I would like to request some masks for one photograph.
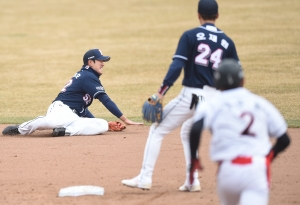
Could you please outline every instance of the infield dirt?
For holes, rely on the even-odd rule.
[[[51,130],[37,131],[29,136],[6,136],[0,135],[0,204],[29,204],[33,205],[50,204],[121,204],[126,205],[139,204],[192,204],[217,205],[219,201],[216,192],[216,181],[215,177],[217,166],[209,160],[208,154],[210,134],[205,131],[201,146],[200,155],[205,169],[199,174],[202,188],[201,192],[193,193],[183,193],[178,191],[178,187],[183,183],[185,178],[184,157],[178,129],[166,136],[163,142],[160,154],[154,172],[152,189],[148,191],[126,187],[121,184],[122,179],[134,177],[138,174],[141,167],[143,152],[147,137],[149,126],[141,125],[139,126],[128,126],[123,132],[108,132],[101,135],[93,136],[51,137]],[[292,141],[291,146],[281,155],[275,161],[272,165],[272,178],[270,200],[270,205],[291,205],[300,204],[300,166],[299,162],[300,129],[289,129]],[[105,187],[105,196],[58,197],[58,193],[61,188],[75,185],[93,185]],[[2,131],[6,125],[1,125],[0,130]]]

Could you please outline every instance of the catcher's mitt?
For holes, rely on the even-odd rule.
[[[127,128],[126,127],[126,126],[120,122],[116,121],[110,121],[112,122],[108,122],[109,127],[108,131],[121,131]]]
[[[158,97],[157,95],[153,94],[148,100],[144,102],[142,109],[143,119],[146,121],[154,123],[155,122],[159,123],[162,121],[163,113],[163,107],[162,102]]]

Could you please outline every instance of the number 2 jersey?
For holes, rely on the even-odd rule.
[[[203,88],[204,85],[208,85],[214,88],[213,75],[214,69],[218,68],[218,66],[222,59],[228,58],[232,58],[239,61],[237,53],[234,42],[222,31],[215,27],[214,24],[208,23],[193,29],[187,31],[183,33],[180,39],[174,56],[172,60],[178,63],[171,65],[169,70],[164,80],[163,84],[168,86],[172,86],[175,81],[179,76],[181,71],[182,65],[184,68],[184,77],[182,85],[189,87],[199,88]]]
[[[197,108],[193,119],[196,123],[199,119],[204,119],[204,127],[210,130],[213,136],[212,137],[210,146],[210,156],[213,161],[231,160],[239,156],[248,156],[252,157],[257,156],[266,156],[269,152],[272,145],[270,141],[270,137],[274,137],[277,138],[283,135],[287,130],[287,126],[283,117],[277,109],[277,108],[264,98],[254,94],[244,88],[236,88],[220,92],[219,94],[209,101],[206,101],[200,104]]]

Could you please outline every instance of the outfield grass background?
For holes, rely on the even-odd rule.
[[[137,121],[142,121],[141,114],[141,107],[144,100],[158,89],[166,73],[176,48],[180,36],[184,31],[199,25],[197,17],[197,0],[113,0],[109,1],[99,0],[74,1],[70,0],[9,0],[0,0],[0,51],[1,55],[0,62],[0,123],[20,123],[46,113],[48,107],[64,85],[81,67],[83,54],[90,48],[100,48],[104,54],[111,56],[111,61],[105,63],[104,74],[100,79],[108,94],[112,98],[127,117]],[[300,127],[300,0],[267,0],[263,1],[257,0],[248,1],[244,0],[219,0],[219,9],[220,17],[215,24],[234,40],[246,77],[246,88],[268,99],[281,111],[288,123],[289,127]],[[109,120],[116,119],[101,103],[95,100],[90,109],[95,116]],[[180,92],[182,75],[167,94],[164,102],[165,104]]]

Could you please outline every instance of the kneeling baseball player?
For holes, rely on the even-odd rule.
[[[115,116],[128,125],[143,124],[141,123],[133,122],[124,115],[113,101],[109,97],[106,93],[104,88],[99,79],[103,72],[104,62],[110,61],[110,56],[104,56],[99,49],[90,49],[83,55],[83,65],[80,71],[75,74],[64,87],[49,107],[46,116],[40,116],[34,119],[15,126],[9,126],[4,129],[2,133],[4,135],[16,135],[20,134],[24,135],[28,135],[37,130],[53,129],[52,137],[70,135],[68,136],[78,135],[95,135],[103,133],[109,130],[120,131],[126,128],[126,126],[119,122],[107,122],[105,119],[95,118],[88,108],[92,103],[93,99],[97,99]]]
[[[281,114],[270,102],[263,98],[252,93],[243,87],[244,79],[242,70],[238,62],[232,59],[222,60],[214,75],[215,83],[217,89],[222,92],[209,102],[203,102],[198,106],[193,118],[194,123],[190,132],[191,164],[190,174],[202,167],[197,156],[197,151],[201,135],[202,129],[206,128],[210,130],[213,135],[211,140],[210,153],[211,160],[218,163],[219,167],[217,177],[217,188],[219,197],[222,205],[267,205],[269,197],[270,171],[270,164],[277,155],[288,147],[290,143],[290,139],[287,133],[287,126],[285,121]],[[277,140],[275,144],[272,148],[269,137],[273,137]],[[190,181],[190,188],[194,180],[191,176]]]

